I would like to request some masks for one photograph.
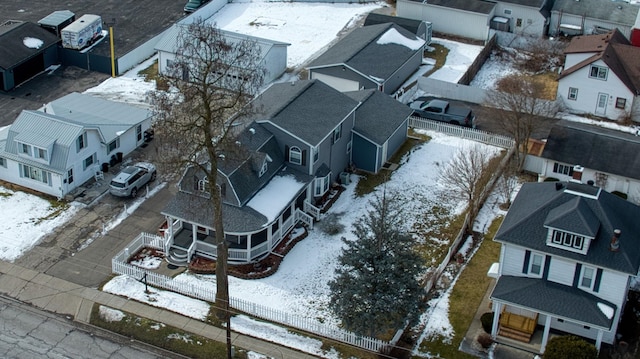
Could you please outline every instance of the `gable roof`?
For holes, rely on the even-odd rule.
[[[603,328],[610,329],[614,318],[608,318],[599,307],[599,304],[609,307],[615,312],[618,307],[612,303],[597,297],[583,290],[541,279],[503,275],[498,280],[490,297],[511,304],[533,308],[544,314],[550,314],[557,317]]]
[[[629,42],[619,30],[616,29],[605,34],[597,35],[587,35],[574,37],[564,52],[565,54],[586,53],[593,53],[593,55],[569,68],[564,69],[558,77],[561,79],[596,61],[601,60],[606,64],[625,85],[626,87],[636,95],[640,95],[640,65],[637,60],[640,55],[640,48],[631,46]]]
[[[354,30],[331,47],[316,59],[312,61],[308,68],[316,68],[342,65],[346,65],[377,83],[383,82],[389,78],[412,57],[423,49],[425,40],[396,24],[392,23],[384,23],[358,28]]]
[[[483,14],[487,15],[491,13],[495,7],[495,3],[493,2],[478,0],[431,0],[427,1],[421,0],[411,0],[422,3],[428,6],[437,6],[450,8]]]
[[[37,25],[30,22],[14,22],[7,24],[0,24],[0,68],[6,69],[10,69],[34,56],[61,41],[58,37]],[[26,38],[34,38],[42,41],[42,45],[38,48],[28,47],[25,43]]]
[[[541,157],[555,161],[581,166],[598,171],[640,180],[640,137],[634,135],[596,126],[563,120],[558,122],[552,127],[541,155]]]
[[[268,122],[312,146],[316,146],[326,137],[356,109],[357,102],[340,92],[318,80],[303,80],[294,82],[273,84],[253,101],[253,105],[257,112],[250,117],[258,123],[264,123]]]
[[[27,164],[57,173],[63,173],[66,169],[67,160],[70,149],[74,148],[76,139],[83,133],[84,129],[82,125],[71,123],[58,116],[37,111],[23,110],[13,123],[9,128],[2,156],[7,157],[19,162]],[[45,148],[53,142],[53,149],[50,155],[51,158],[48,164],[19,155],[16,140]]]
[[[640,220],[640,207],[615,195],[602,190],[598,191],[596,196],[581,196],[581,210],[588,208],[599,222],[599,228],[585,255],[546,245],[548,230],[544,225],[554,210],[575,199],[582,192],[594,193],[594,187],[585,184],[556,182],[541,182],[539,183],[525,183],[519,191],[495,237],[496,241],[515,245],[541,252],[633,275],[637,274],[640,267]],[[610,241],[616,228],[621,231],[619,251],[614,252],[609,249]],[[595,229],[591,227],[576,233]]]
[[[600,0],[555,0],[552,10],[552,12],[560,12],[577,16],[583,16],[587,18],[607,21],[613,23],[625,25],[631,27],[635,22],[640,7],[622,1]]]
[[[123,103],[98,98],[90,95],[74,92],[57,99],[51,102],[45,106],[45,112],[53,114],[62,117],[69,123],[74,123],[89,127],[99,128],[102,135],[107,143],[118,137],[121,133],[130,129],[134,126],[152,117],[152,111]]]
[[[409,107],[394,99],[392,97],[374,89],[359,91],[347,92],[346,95],[361,103],[356,110],[356,115],[354,131],[380,146],[384,144],[408,118],[411,115],[412,111]]]
[[[368,26],[387,23],[394,23],[410,32],[414,34],[418,34],[419,27],[424,23],[420,20],[411,19],[402,17],[394,16],[371,12],[367,16],[363,26]]]

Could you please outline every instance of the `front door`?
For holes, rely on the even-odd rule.
[[[608,94],[603,93],[599,93],[598,96],[597,100],[597,104],[595,114],[598,115],[605,115],[606,113],[606,108],[608,100]]]

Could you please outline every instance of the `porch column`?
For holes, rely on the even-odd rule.
[[[499,322],[500,314],[502,310],[502,303],[494,301],[493,304],[494,310],[494,314],[491,332],[491,336],[495,339],[497,335],[498,331]]]
[[[600,350],[603,336],[603,331],[600,329],[598,329],[597,332],[597,336],[595,344],[595,346],[599,354]]]
[[[191,225],[192,233],[192,243],[194,243],[197,239],[197,235],[198,229],[197,225],[196,225],[192,223]]]
[[[544,328],[543,335],[541,343],[540,352],[544,353],[549,337],[550,325],[552,317],[550,315],[546,315],[545,325]]]

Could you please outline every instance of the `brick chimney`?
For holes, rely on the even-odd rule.
[[[572,178],[574,182],[577,182],[582,183],[582,176],[584,169],[583,167],[579,165],[575,165],[573,168],[573,173]]]
[[[619,229],[615,229],[613,235],[611,239],[610,246],[610,251],[617,252],[619,249],[620,240],[621,230]]]

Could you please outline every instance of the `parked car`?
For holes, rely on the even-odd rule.
[[[187,13],[191,13],[198,9],[200,7],[205,3],[209,1],[210,0],[190,0],[185,4],[184,8],[184,12]]]
[[[463,106],[450,104],[448,101],[437,99],[426,101],[417,100],[408,104],[414,111],[414,115],[428,119],[438,121],[469,127],[475,128],[475,116],[470,108]]]
[[[156,168],[152,163],[140,162],[122,169],[110,183],[110,187],[109,191],[113,195],[121,197],[136,197],[139,189],[149,182],[155,180],[157,173]]]

